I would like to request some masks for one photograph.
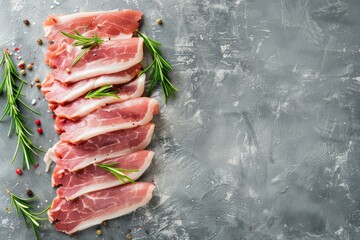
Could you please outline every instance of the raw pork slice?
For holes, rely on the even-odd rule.
[[[82,50],[80,47],[75,47],[66,43],[62,43],[51,55],[49,60],[51,64],[57,68],[52,73],[54,77],[66,85],[86,79],[106,74],[110,74],[126,70],[141,62],[143,58],[143,38],[135,38],[107,41],[87,52],[78,62],[75,66],[71,67],[73,60],[79,55]],[[69,68],[70,72],[65,70]]]
[[[75,83],[68,86],[63,85],[58,79],[57,81],[51,73],[45,79],[42,84],[41,90],[46,99],[51,103],[56,103],[52,109],[53,111],[57,106],[59,104],[65,104],[70,102],[84,95],[90,91],[106,85],[113,85],[124,84],[128,82],[140,73],[141,65],[142,64],[138,64],[133,67],[125,71],[108,75],[104,75],[80,81]]]
[[[56,161],[56,164],[61,168],[66,169],[72,172],[75,172],[92,164],[101,162],[105,160],[117,157],[146,148],[150,142],[154,131],[155,125],[149,122],[148,124],[127,130],[122,130],[100,135],[85,141],[78,145],[66,143],[60,140],[56,145],[49,149],[44,159],[48,168],[52,161]]]
[[[144,91],[145,83],[145,76],[144,74],[139,77],[133,81],[127,84],[121,86],[117,88],[119,92],[118,93],[119,98],[111,97],[106,97],[89,99],[85,98],[79,98],[72,102],[68,104],[64,105],[59,105],[54,111],[58,117],[63,118],[69,119],[74,121],[102,107],[112,103],[125,101],[125,100],[137,98],[141,97]]]
[[[122,102],[114,103],[103,108],[98,109],[82,118],[77,121],[73,121],[57,117],[55,124],[55,128],[59,133],[63,132],[60,137],[62,141],[74,144],[78,144],[95,136],[119,130],[128,129],[143,125],[151,121],[154,115],[159,113],[159,108],[158,103],[155,99],[144,97],[140,98],[132,99]]]
[[[45,57],[45,62],[48,62],[48,56],[60,46],[64,42],[69,43],[73,43],[74,40],[67,37],[60,32],[72,33],[75,30],[88,37],[92,37],[95,32],[97,33],[99,37],[114,38],[132,38],[133,32],[137,30],[139,25],[139,21],[142,16],[142,12],[131,10],[121,10],[123,11],[113,10],[114,11],[90,12],[85,12],[59,16],[55,15],[49,15],[43,24],[44,26],[45,36],[48,41],[52,43],[48,47],[48,51]]]
[[[73,201],[68,201],[63,198],[57,197],[53,200],[52,205],[48,212],[49,220],[50,222],[55,223],[56,230],[64,232],[68,234],[72,234],[76,232],[102,223],[103,221],[119,217],[129,213],[142,206],[148,203],[152,197],[155,187],[153,184],[144,182],[139,182],[135,184],[128,184],[94,192],[83,195]]]
[[[111,173],[95,165],[90,165],[74,174],[66,170],[56,167],[53,172],[52,179],[53,186],[61,186],[57,191],[57,195],[62,198],[66,198],[68,200],[72,200],[84,194],[124,184],[124,183]],[[124,169],[135,169],[140,171],[138,172],[123,172],[129,177],[134,180],[138,179],[145,171],[149,166],[155,152],[143,150],[133,153],[132,153],[108,160],[100,163],[119,163],[116,167]],[[127,182],[129,180],[123,179]]]

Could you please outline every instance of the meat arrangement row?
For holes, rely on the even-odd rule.
[[[60,135],[60,140],[47,151],[44,159],[48,171],[52,162],[57,163],[53,169],[51,182],[53,187],[57,187],[57,196],[48,212],[49,219],[57,230],[70,234],[101,223],[105,220],[116,218],[147,204],[152,197],[155,188],[154,184],[145,182],[135,182],[149,168],[155,152],[145,149],[150,143],[155,126],[152,122],[153,116],[159,113],[158,103],[154,98],[142,97],[145,86],[145,75],[139,75],[142,67],[141,62],[143,58],[143,38],[133,37],[143,14],[138,11],[128,10],[100,12],[85,12],[59,16],[51,15],[44,21],[45,36],[49,44],[44,60],[53,70],[43,81],[41,90],[47,101],[50,109],[56,114],[55,129]],[[83,54],[83,48],[74,44],[76,40],[67,36],[64,33],[90,38],[97,37],[104,41]],[[112,94],[99,97],[86,97],[89,93],[104,87],[111,87]],[[81,58],[74,65],[74,61],[80,54]]]

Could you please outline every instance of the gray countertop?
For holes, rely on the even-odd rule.
[[[48,222],[40,234],[45,239],[124,239],[131,229],[133,239],[309,239],[360,239],[360,71],[359,62],[360,0],[295,0],[173,1],[158,0],[144,1],[63,1],[57,6],[56,1],[0,0],[0,48],[21,46],[21,56],[28,62],[35,61],[35,69],[25,77],[29,84],[36,76],[45,77],[49,69],[42,61],[46,47],[36,46],[36,39],[43,36],[41,23],[50,13],[65,14],[75,12],[129,8],[144,11],[144,18],[141,30],[164,44],[163,51],[174,67],[171,77],[179,90],[178,97],[164,106],[159,88],[153,96],[161,103],[161,115],[155,118],[156,130],[150,149],[156,151],[156,159],[143,178],[146,182],[153,180],[158,187],[150,204],[126,216],[110,221],[107,226],[101,226],[104,235],[96,237],[96,226],[70,237],[55,231]],[[33,205],[41,209],[48,205],[56,194],[50,183],[50,174],[44,172],[44,165],[39,157],[40,167],[25,172],[22,176],[15,175],[15,169],[21,165],[20,157],[12,166],[10,161],[15,145],[15,137],[7,138],[8,120],[0,124],[0,179],[1,183],[0,208],[0,235],[2,239],[33,239],[33,234],[13,212],[7,214],[4,209],[10,205],[4,186],[23,196],[26,188],[31,188],[40,198]],[[46,149],[59,139],[53,128],[53,121],[39,90],[27,86],[24,91],[28,103],[38,98],[35,108],[42,112],[44,135],[38,136],[34,122],[36,116],[30,114],[29,125],[34,132],[34,142]],[[27,17],[32,25],[27,28],[21,21]],[[155,18],[163,18],[163,26],[155,25]],[[1,96],[0,107],[4,107],[4,95]]]

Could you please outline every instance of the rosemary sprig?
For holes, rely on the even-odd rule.
[[[76,57],[72,63],[71,67],[75,66],[83,56],[93,48],[103,43],[105,41],[104,40],[98,37],[97,33],[94,34],[94,37],[91,38],[81,35],[78,31],[74,30],[74,31],[76,35],[73,35],[69,33],[61,32],[64,35],[72,39],[75,39],[74,46],[81,46],[81,50],[82,49],[84,50]]]
[[[7,50],[3,50],[3,56],[0,62],[4,69],[2,81],[0,87],[0,93],[5,91],[6,100],[6,104],[0,121],[4,119],[7,114],[11,119],[8,137],[14,129],[15,133],[18,137],[14,155],[11,161],[12,164],[17,157],[20,147],[22,151],[22,159],[23,163],[22,165],[23,169],[25,164],[28,169],[30,169],[30,164],[35,164],[35,159],[34,155],[38,155],[37,151],[44,152],[40,148],[36,147],[28,137],[32,135],[28,127],[24,124],[24,120],[26,116],[20,112],[19,106],[21,105],[33,113],[40,114],[32,109],[23,102],[20,98],[22,89],[26,82],[21,79],[13,63]],[[20,81],[20,85],[18,86],[16,81]]]
[[[114,167],[119,164],[116,162],[112,163],[102,163],[98,164],[98,166],[107,171],[111,173],[125,184],[127,181],[132,183],[136,183],[136,182],[125,174],[125,172],[139,172],[139,170],[135,169],[125,169]]]
[[[151,95],[156,84],[160,84],[163,90],[165,104],[170,94],[174,99],[177,89],[170,81],[170,79],[167,74],[171,71],[172,67],[170,63],[162,56],[162,52],[159,48],[162,44],[155,40],[150,38],[144,34],[138,31],[138,36],[144,39],[144,43],[151,55],[153,59],[152,63],[148,66],[141,72],[140,72],[139,76],[150,71],[151,70],[150,76],[151,80],[149,89],[147,93],[148,97]]]
[[[14,206],[17,217],[19,215],[19,211],[22,214],[26,227],[28,227],[28,222],[30,222],[34,231],[37,240],[38,238],[39,240],[38,232],[37,234],[37,229],[41,229],[41,227],[39,221],[49,220],[47,219],[49,218],[38,217],[41,215],[47,212],[51,205],[46,208],[42,211],[37,213],[31,211],[31,209],[30,202],[34,200],[36,198],[35,196],[31,198],[21,198],[17,196],[11,192],[7,189],[6,189],[11,198],[11,202],[10,206],[7,211],[8,213]]]
[[[95,90],[90,91],[86,94],[85,98],[99,98],[108,96],[110,97],[121,98],[116,94],[120,92],[118,90],[113,88],[113,85],[106,85],[104,86],[99,88]]]

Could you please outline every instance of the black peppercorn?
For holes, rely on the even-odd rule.
[[[28,19],[24,19],[26,20],[23,20],[23,22],[26,26],[30,25],[30,23]]]
[[[34,195],[33,191],[30,189],[26,189],[26,193],[29,197],[33,197]]]

